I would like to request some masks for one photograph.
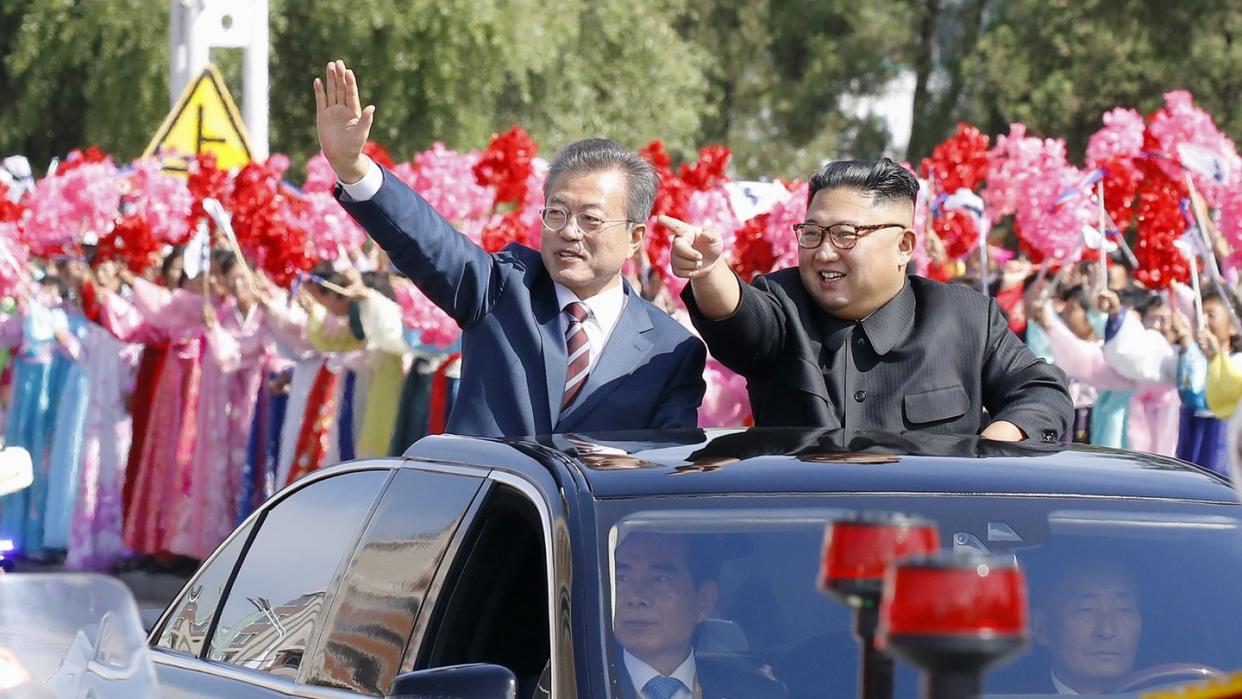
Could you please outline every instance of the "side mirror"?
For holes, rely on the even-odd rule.
[[[389,699],[412,699],[424,697],[432,697],[448,699],[516,699],[517,681],[513,672],[499,665],[479,663],[459,665],[416,671],[400,675],[395,679]]]

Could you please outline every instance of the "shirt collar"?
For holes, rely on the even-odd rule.
[[[559,308],[562,312],[570,303],[579,301],[586,305],[590,312],[603,327],[611,328],[619,317],[625,302],[625,295],[624,282],[614,286],[586,299],[580,299],[576,294],[557,282],[553,282]]]
[[[1079,695],[1079,693],[1063,683],[1055,674],[1055,672],[1050,671],[1050,675],[1057,694],[1062,695]]]
[[[623,651],[623,658],[627,671],[634,686],[635,694],[640,694],[648,682],[660,673],[628,651]],[[689,691],[693,693],[696,680],[697,670],[694,652],[690,652],[681,665],[669,676],[678,679]]]
[[[915,298],[907,277],[902,288],[894,297],[860,321],[851,321],[842,319],[825,312],[824,337],[830,349],[837,349],[844,334],[840,332],[854,324],[860,326],[877,355],[883,356],[893,349],[905,336],[913,322],[915,314]]]

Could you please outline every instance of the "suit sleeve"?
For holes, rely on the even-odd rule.
[[[752,285],[740,283],[741,297],[737,310],[729,317],[718,320],[711,320],[702,315],[695,301],[691,286],[687,285],[682,295],[692,322],[716,360],[734,372],[743,376],[753,376],[761,373],[772,366],[772,361],[783,352],[786,335],[786,317],[779,302],[769,288],[767,280],[761,277]]]
[[[705,347],[699,339],[692,336],[685,340],[678,346],[678,350],[684,357],[676,375],[663,395],[652,419],[651,429],[671,429],[694,428],[698,427],[698,410],[704,397],[706,388],[703,376],[706,357]]]
[[[1072,424],[1073,407],[1067,388],[1065,374],[1059,369],[1036,357],[1011,331],[995,302],[989,298],[987,340],[982,374],[983,402],[993,420],[1003,420],[1013,423],[1029,438],[1041,441],[1059,441]]]
[[[388,254],[394,265],[411,279],[423,293],[464,328],[475,324],[488,312],[503,289],[504,278],[495,256],[489,254],[457,230],[420,196],[390,172],[384,170],[382,188],[367,201],[354,201],[338,186],[336,195],[342,206]]]

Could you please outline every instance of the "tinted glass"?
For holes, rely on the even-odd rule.
[[[699,678],[704,694],[801,698],[857,695],[859,645],[852,632],[851,611],[816,588],[826,521],[847,512],[884,510],[922,515],[938,523],[942,549],[972,549],[1016,558],[1028,581],[1031,637],[1026,647],[987,672],[985,695],[1138,694],[1156,687],[1198,680],[1242,667],[1242,628],[1233,612],[1242,606],[1242,507],[1166,501],[1083,498],[788,496],[756,498],[725,497],[613,501],[601,509],[600,545],[605,598],[614,696],[647,674],[632,659],[650,658],[649,666],[676,666],[692,648],[698,660]],[[905,661],[898,661],[895,697],[918,697],[917,669]]]
[[[244,529],[238,532],[210,563],[199,572],[190,587],[175,604],[175,610],[166,622],[156,645],[161,648],[197,656],[201,655],[210,623],[218,608],[223,591],[248,538],[253,525],[249,523]]]
[[[353,555],[333,607],[325,621],[327,635],[322,652],[309,661],[306,682],[377,695],[386,693],[397,671],[430,582],[464,514],[482,483],[482,479],[403,469],[395,474]]]
[[[211,644],[209,658],[291,678],[296,676],[309,641],[315,636],[316,623],[331,592],[330,586],[342,559],[349,555],[363,521],[390,472],[386,471],[366,471],[343,474],[310,484],[281,501],[266,515],[241,565],[223,608]]]

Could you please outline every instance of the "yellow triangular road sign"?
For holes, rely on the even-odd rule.
[[[215,154],[218,167],[225,170],[243,166],[251,161],[251,149],[242,119],[215,66],[208,65],[196,80],[189,83],[142,156],[158,155],[162,159],[165,171],[187,172],[189,159],[198,153],[210,152]]]

